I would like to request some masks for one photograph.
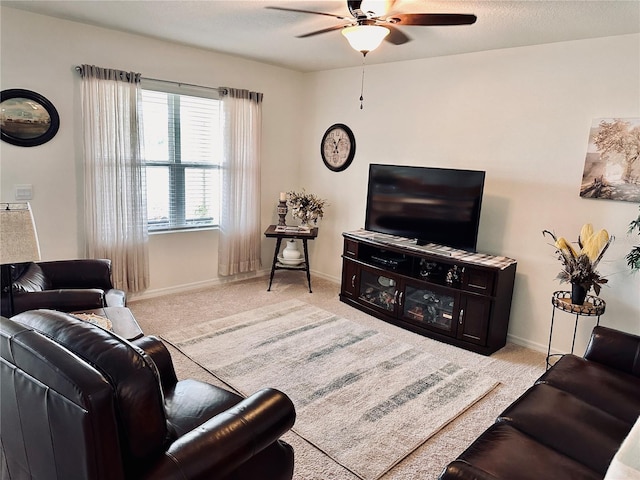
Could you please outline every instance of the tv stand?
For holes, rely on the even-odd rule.
[[[341,301],[381,319],[423,335],[479,353],[488,355],[505,346],[517,262],[509,258],[469,252],[435,244],[419,245],[415,240],[363,230],[343,233],[344,241],[342,281],[340,296]]]

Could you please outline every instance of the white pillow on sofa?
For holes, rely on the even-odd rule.
[[[603,480],[640,480],[640,416],[616,453]]]

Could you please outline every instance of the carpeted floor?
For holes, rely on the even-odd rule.
[[[421,349],[307,303],[294,299],[181,328],[161,337],[223,381],[247,396],[267,385],[287,393],[295,405],[297,417],[293,430],[346,468],[364,479],[378,479],[425,441],[487,394],[497,384],[492,378],[458,366],[443,357],[436,357]]]
[[[130,302],[129,306],[145,333],[149,335],[162,335],[191,325],[292,299],[298,299],[380,332],[398,341],[410,344],[431,354],[448,360],[456,364],[490,376],[501,383],[485,397],[439,432],[383,476],[382,480],[436,479],[443,467],[460,453],[486,428],[492,423],[497,415],[531,385],[544,371],[545,357],[542,353],[511,344],[489,357],[480,355],[426,338],[374,318],[342,303],[338,300],[339,285],[316,277],[312,277],[313,294],[306,289],[304,276],[300,272],[278,271],[270,292],[266,292],[268,278],[260,277],[201,290]],[[292,431],[282,437],[294,447],[296,456],[295,479],[306,480],[330,480],[334,479],[357,480],[355,476]],[[217,379],[169,345],[179,378],[195,378],[225,387]]]

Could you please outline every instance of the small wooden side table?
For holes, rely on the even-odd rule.
[[[572,344],[571,349],[571,354],[573,354],[574,350],[577,327],[579,317],[584,316],[597,316],[597,321],[596,325],[599,325],[600,317],[604,312],[606,307],[605,301],[597,297],[588,294],[583,305],[576,305],[571,303],[571,292],[565,291],[557,291],[553,293],[552,300],[553,307],[551,321],[548,349],[546,360],[546,366],[547,370],[551,367],[550,358],[556,356],[561,356],[564,354],[550,354],[553,331],[555,311],[560,310],[568,313],[575,314],[575,320]]]
[[[135,340],[143,336],[143,332],[129,308],[125,307],[104,307],[96,309],[79,311],[74,313],[81,313],[92,314],[104,317],[110,320],[113,326],[113,332],[129,341]]]
[[[312,293],[311,286],[309,261],[307,241],[315,239],[318,234],[318,227],[311,228],[309,232],[276,232],[276,225],[270,225],[263,234],[269,238],[276,238],[276,243],[267,291],[270,291],[275,272],[277,269],[288,270],[302,270],[306,271],[307,280],[310,294]],[[283,239],[299,239],[303,241],[304,258],[304,262],[298,265],[286,265],[278,261],[278,255],[281,245]]]

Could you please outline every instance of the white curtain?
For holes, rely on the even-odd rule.
[[[83,64],[80,70],[82,79],[81,96],[83,123],[84,144],[86,253],[89,258],[109,258],[112,262],[113,283],[117,288],[130,292],[138,292],[147,288],[149,283],[148,246],[145,173],[142,155],[142,125],[139,106],[140,96],[140,74],[96,67]]]
[[[221,209],[218,263],[218,273],[224,276],[257,270],[261,267],[260,250],[261,233],[260,228],[260,177],[261,128],[262,118],[261,106],[263,94],[249,91],[229,88],[222,88],[224,154],[223,152]]]

